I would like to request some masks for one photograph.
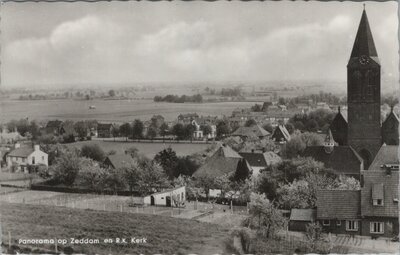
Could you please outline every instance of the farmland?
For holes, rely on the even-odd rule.
[[[136,100],[42,100],[30,101],[8,100],[0,100],[0,122],[6,122],[12,119],[26,118],[40,120],[57,119],[64,120],[68,119],[73,120],[95,120],[107,122],[123,122],[132,121],[137,118],[144,120],[149,119],[155,114],[162,114],[167,121],[174,120],[180,114],[196,112],[200,115],[230,115],[233,110],[238,107],[243,108],[249,107],[255,103],[251,102],[232,102],[210,103],[154,103],[153,100],[138,99]],[[93,104],[97,109],[89,109]]]
[[[182,253],[187,254],[191,252],[204,253],[201,249],[218,253],[223,253],[223,242],[228,234],[228,230],[220,226],[189,220],[160,216],[114,212],[73,209],[62,207],[51,207],[43,205],[12,204],[3,202],[0,208],[3,233],[10,233],[13,245],[20,239],[30,239],[37,238],[44,239],[85,238],[100,239],[100,244],[73,244],[59,245],[58,250],[62,250],[67,246],[73,249],[73,253],[100,254],[140,254],[154,254],[158,253],[165,254]],[[147,243],[139,244],[115,244],[106,244],[102,241],[107,238],[125,238],[129,241],[131,237],[142,238],[147,238]],[[31,245],[26,253],[30,253],[37,249],[55,250],[54,245],[47,244]],[[8,244],[8,237],[3,234],[3,243]]]
[[[149,143],[127,142],[119,142],[105,141],[93,140],[91,141],[84,141],[67,144],[68,147],[80,148],[84,145],[93,144],[97,144],[106,152],[113,150],[117,152],[117,154],[123,154],[127,148],[134,147],[138,149],[139,153],[144,155],[150,158],[152,158],[160,151],[166,148],[170,147],[176,152],[178,156],[184,156],[203,151],[212,144],[201,144],[167,143]]]

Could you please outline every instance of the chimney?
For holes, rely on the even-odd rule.
[[[16,148],[14,149],[20,148],[20,144],[19,143],[15,143],[14,147]]]
[[[34,144],[34,151],[40,151],[40,147],[37,143],[35,146]]]

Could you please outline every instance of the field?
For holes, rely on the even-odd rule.
[[[167,121],[175,120],[179,114],[190,113],[196,112],[200,115],[231,115],[232,111],[238,107],[242,108],[249,107],[255,103],[251,102],[234,102],[212,103],[186,103],[182,104],[174,103],[155,103],[151,100],[146,100],[138,99],[136,100],[42,100],[30,101],[8,100],[0,100],[0,122],[6,122],[12,119],[28,118],[31,120],[40,120],[57,119],[64,120],[68,119],[73,120],[95,120],[109,122],[123,122],[132,121],[137,118],[144,120],[148,120],[155,114],[162,114]],[[96,106],[96,109],[88,109],[92,105]]]
[[[72,209],[61,207],[39,206],[35,205],[2,203],[0,208],[3,233],[10,233],[12,244],[16,244],[19,239],[67,239],[68,243],[64,245],[58,245],[58,251],[63,250],[67,247],[72,248],[74,253],[99,254],[174,254],[178,253],[186,254],[195,252],[201,254],[224,252],[224,241],[228,234],[228,229],[219,226],[190,220],[159,216],[113,212]],[[134,237],[147,239],[147,243],[138,243],[118,244],[114,242],[110,244],[104,244],[104,239],[126,238],[130,241]],[[32,253],[36,249],[44,249],[55,252],[55,244],[36,244],[29,247],[24,253]],[[99,244],[70,244],[70,238],[75,238],[79,240],[83,238],[98,239]],[[3,236],[3,244],[8,244],[8,234]],[[20,248],[25,246],[19,244]]]
[[[160,151],[166,148],[170,147],[176,152],[178,156],[184,156],[203,151],[208,148],[212,144],[198,144],[170,143],[148,143],[126,142],[117,142],[93,140],[91,141],[86,141],[71,143],[66,146],[71,147],[81,148],[84,144],[98,144],[106,153],[114,149],[118,154],[124,153],[127,148],[133,147],[137,148],[140,153],[150,158],[152,158]]]

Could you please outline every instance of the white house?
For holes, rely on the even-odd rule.
[[[178,187],[171,189],[166,190],[146,196],[145,196],[143,200],[144,204],[148,205],[165,206],[169,207],[174,206],[172,207],[182,206],[185,204],[186,198],[186,190],[185,186],[181,186],[183,187]]]
[[[26,166],[33,165],[43,165],[48,166],[48,154],[40,150],[39,145],[21,147],[19,143],[15,144],[15,149],[10,151],[6,156],[6,160],[7,166],[10,170],[14,166],[18,170],[28,171]]]

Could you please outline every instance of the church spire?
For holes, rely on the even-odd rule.
[[[369,24],[367,15],[365,9],[365,5],[364,8],[359,26],[351,54],[351,58],[356,57],[360,57],[364,55],[366,56],[373,57],[378,57],[373,38]]]

